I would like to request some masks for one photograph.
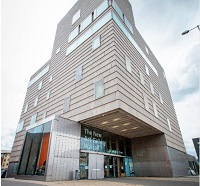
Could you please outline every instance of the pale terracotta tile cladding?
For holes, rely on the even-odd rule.
[[[163,76],[163,70],[153,54],[150,50],[147,56],[157,70],[160,77],[157,77],[149,66],[150,76],[146,75],[144,66],[145,62],[119,28],[114,21],[110,21],[97,32],[70,54],[66,57],[66,52],[68,44],[68,34],[85,19],[103,0],[79,0],[63,19],[58,23],[56,35],[51,58],[47,63],[32,76],[32,78],[40,71],[48,65],[50,65],[49,71],[35,83],[27,89],[27,92],[20,118],[20,120],[25,120],[23,131],[16,134],[10,161],[18,161],[22,148],[26,128],[30,123],[30,119],[33,114],[37,112],[37,121],[42,120],[44,111],[47,111],[47,117],[55,114],[77,121],[83,120],[96,115],[119,108],[120,108],[131,114],[135,113],[139,119],[158,129],[165,134],[167,145],[174,148],[185,152],[184,145],[166,79]],[[134,31],[133,37],[144,52],[147,45],[135,27],[131,6],[128,0],[123,1],[115,0],[133,27]],[[94,82],[99,79],[103,79],[105,92],[102,98],[94,100]],[[149,100],[156,103],[159,117],[157,118],[154,116],[152,104],[149,104],[150,112],[145,111],[143,93],[147,96]],[[74,78],[75,69],[82,64],[83,69],[83,75],[82,80],[77,82]],[[101,45],[97,50],[92,51],[92,40],[99,34],[101,38]],[[70,108],[69,112],[63,114],[63,109],[64,97],[71,96]],[[126,70],[125,63],[125,54],[131,59],[133,73],[131,74]],[[72,17],[81,8],[81,18],[71,26]],[[139,70],[143,73],[145,80],[145,87],[140,83]],[[151,94],[149,85],[150,81],[154,86],[156,93],[155,97]],[[171,120],[172,132],[168,130],[167,117]],[[38,106],[34,107],[34,99],[39,95]],[[158,95],[159,91],[162,95],[164,104],[161,104]],[[50,99],[46,101],[46,94],[50,89]],[[39,81],[43,81],[42,89],[38,90]],[[23,112],[27,102],[29,104],[27,113]],[[55,51],[59,46],[61,50],[57,55]],[[52,82],[48,82],[51,75],[53,76]],[[89,6],[81,6],[86,3]]]

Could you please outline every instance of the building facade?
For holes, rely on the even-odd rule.
[[[167,177],[188,175],[189,166],[188,161],[194,161],[193,157],[187,155],[168,86],[164,71],[152,52],[136,28],[131,5],[128,0],[79,0],[57,25],[57,30],[50,60],[39,69],[30,79],[12,150],[8,175],[25,178],[38,179],[49,181],[75,179],[75,170],[80,170],[81,179],[98,179],[108,177],[135,176],[163,176]]]

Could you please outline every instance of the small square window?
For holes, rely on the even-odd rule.
[[[144,77],[141,71],[139,72],[140,74],[140,80],[142,85],[145,85]]]
[[[153,107],[155,116],[158,118],[158,114],[156,105],[153,101]]]
[[[161,93],[159,93],[160,102],[163,104],[163,101]]]
[[[33,114],[35,115],[32,115],[30,122],[30,126],[31,125],[36,123],[37,113]]]
[[[145,45],[145,49],[147,53],[148,55],[149,53],[149,51],[147,47]]]
[[[101,43],[100,42],[100,36],[96,37],[93,41],[93,45],[92,46],[93,50],[97,49],[99,47]]]
[[[42,80],[39,84],[38,90],[40,90],[42,87]]]
[[[80,66],[76,69],[75,74],[75,80],[80,81],[82,78],[82,66]]]
[[[60,46],[58,49],[57,47],[56,53],[57,55],[60,51]]]
[[[38,96],[37,96],[34,102],[34,106],[35,108],[38,104]]]
[[[24,123],[24,119],[22,122],[21,120],[18,124],[16,132],[17,133],[22,131]]]
[[[70,96],[69,96],[65,98],[64,101],[64,110],[63,108],[64,112],[68,112],[70,109]]]
[[[144,94],[144,102],[145,108],[147,111],[151,111],[149,109],[149,103],[147,98]]]
[[[25,114],[28,110],[28,102],[25,107],[24,112]]]
[[[170,131],[172,132],[171,125],[169,118],[167,118],[167,120],[168,126]]]
[[[152,93],[154,96],[154,88],[152,83],[150,83],[151,94]]]
[[[95,82],[95,99],[97,99],[103,96],[104,96],[104,89],[103,80],[98,80],[100,81]]]
[[[129,72],[132,73],[131,61],[126,55],[125,57],[126,67]]]
[[[46,117],[47,112],[44,112],[43,115],[43,120],[47,118]]]
[[[49,79],[49,82],[52,82],[53,79],[52,74]]]
[[[150,75],[149,70],[149,68],[145,65],[146,74],[149,76]]]
[[[50,91],[47,91],[46,98],[47,101],[50,97]]]

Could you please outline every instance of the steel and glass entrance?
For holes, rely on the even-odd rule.
[[[109,178],[129,176],[134,176],[133,171],[134,173],[133,166],[133,160],[131,157],[131,140],[127,138],[117,135],[95,128],[82,125],[81,128],[81,144],[80,163],[80,167],[81,179],[94,179]]]

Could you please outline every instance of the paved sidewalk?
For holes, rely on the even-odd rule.
[[[2,186],[199,186],[199,176],[192,176],[194,177],[189,177],[171,178],[167,178],[147,177],[136,177],[116,178],[111,178],[99,180],[86,180],[70,181],[66,181],[46,182],[39,181],[23,180],[19,180],[11,178],[2,179],[1,182]]]

